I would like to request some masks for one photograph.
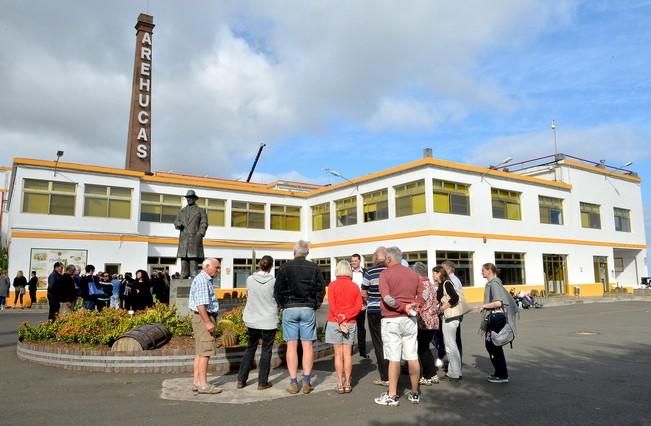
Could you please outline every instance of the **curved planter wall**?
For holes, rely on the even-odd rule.
[[[27,343],[17,342],[17,355],[19,359],[49,366],[53,366],[80,371],[88,371],[114,373],[169,373],[192,372],[194,357],[194,348],[182,349],[162,349],[140,352],[112,352],[109,348],[103,349],[85,348],[81,350],[77,347],[72,346],[66,347],[35,343]],[[245,349],[240,347],[233,348],[218,348],[216,356],[210,358],[209,368],[210,372],[224,373],[235,370],[239,367]],[[284,363],[286,344],[274,345],[271,365],[276,368]],[[315,360],[326,357],[332,354],[332,345],[321,342],[315,342],[314,349]],[[261,347],[256,354],[256,363],[259,359]]]

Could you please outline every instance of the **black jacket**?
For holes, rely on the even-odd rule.
[[[89,283],[92,281],[97,289],[102,289],[98,275],[86,275],[81,277],[79,285],[79,295],[85,300],[95,300],[97,297],[97,295],[90,295]]]
[[[321,305],[324,297],[324,290],[325,286],[322,273],[319,267],[314,263],[301,256],[294,259],[282,265],[277,273],[274,289],[274,297],[277,303],[280,308],[303,307],[309,307],[317,310]]]

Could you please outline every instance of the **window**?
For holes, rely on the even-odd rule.
[[[331,282],[331,258],[316,258],[311,260],[318,265],[320,269],[326,286]]]
[[[425,182],[422,180],[401,185],[395,186],[396,210],[396,216],[399,217],[416,214],[423,213],[426,211],[425,195]]]
[[[234,227],[260,229],[264,229],[265,225],[265,205],[261,203],[257,203],[237,201],[233,201],[231,210],[232,218],[232,226]]]
[[[47,214],[56,215],[67,215],[74,216],[75,208],[76,184],[43,180],[29,179],[24,179],[23,184],[23,197],[22,212],[27,213]]]
[[[524,254],[520,253],[495,252],[495,264],[500,271],[499,276],[505,286],[508,285],[512,285],[525,284],[525,273]]]
[[[439,265],[445,261],[452,261],[455,265],[455,274],[459,279],[463,286],[473,286],[473,252],[451,251],[436,251],[436,264]]]
[[[433,182],[434,204],[434,211],[438,213],[443,213],[465,215],[469,215],[469,184],[464,184],[434,179]]]
[[[582,227],[586,228],[601,229],[600,216],[600,206],[594,204],[580,202],[581,221]]]
[[[225,226],[225,200],[217,199],[205,198],[201,198],[196,202],[199,207],[206,209],[208,224],[210,226]]]
[[[84,192],[84,216],[101,217],[130,219],[131,215],[131,188],[118,187],[86,184]]]
[[[330,229],[330,203],[326,203],[317,205],[311,207],[312,211],[312,228],[314,231],[326,229]]]
[[[624,272],[624,259],[620,257],[615,257],[614,260],[614,273],[618,275]]]
[[[369,193],[363,195],[364,222],[369,222],[386,219],[388,218],[388,190],[386,189],[381,190]]]
[[[147,259],[147,264],[150,265],[176,265],[177,261],[177,257],[165,257],[153,256],[149,256]]]
[[[352,197],[335,201],[336,209],[336,222],[338,227],[342,226],[353,225],[357,223],[357,208],[356,204],[357,200],[355,196]]]
[[[631,232],[630,219],[630,210],[618,208],[614,208],[614,212],[615,226],[616,231],[627,232]]]
[[[539,196],[539,202],[540,222],[544,224],[550,224],[563,225],[563,216],[562,199],[554,198],[551,197]]]
[[[233,261],[233,288],[246,288],[246,281],[248,277],[255,272],[255,267],[251,258],[234,258]]]
[[[417,262],[421,262],[426,265],[428,264],[427,251],[415,251],[413,252],[403,252],[402,255],[403,259],[408,262],[410,266]]]
[[[165,223],[174,223],[178,211],[182,206],[182,195],[176,195],[162,194],[142,192],[141,195],[141,208],[140,219],[141,221]]]
[[[562,254],[543,254],[543,269],[545,280],[545,290],[550,293],[553,292],[557,294],[564,294],[567,282],[567,256]]]
[[[494,188],[491,189],[492,200],[492,207],[493,217],[496,218],[514,220],[521,220],[520,201],[520,193],[518,192]]]
[[[271,205],[271,229],[281,230],[300,231],[300,216],[301,208],[296,206],[275,205]]]

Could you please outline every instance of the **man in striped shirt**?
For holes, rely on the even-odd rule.
[[[386,268],[386,249],[383,247],[378,247],[373,256],[373,263],[375,264],[364,271],[362,286],[362,296],[366,305],[368,325],[376,357],[378,371],[381,377],[372,382],[379,385],[388,386],[388,364],[384,357],[384,352],[381,331],[381,313],[380,311],[381,299],[379,287],[380,275]]]
[[[207,370],[210,356],[215,356],[215,346],[214,329],[219,306],[213,287],[213,278],[221,271],[219,259],[207,258],[202,262],[202,271],[193,279],[190,290],[188,307],[192,314],[192,325],[195,342],[195,359],[193,368],[194,378],[192,391],[199,394],[217,394],[223,390],[207,383]]]

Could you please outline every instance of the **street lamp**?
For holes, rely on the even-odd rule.
[[[490,169],[496,170],[504,166],[512,161],[512,157],[506,157],[506,158],[502,160],[503,161],[496,165],[490,165],[489,168]]]
[[[55,162],[54,172],[54,176],[56,176],[56,173],[59,161],[62,156],[63,156],[64,152],[63,150],[58,150],[56,154],[57,158]]]
[[[327,173],[331,174],[331,175],[342,179],[354,185],[355,185],[356,189],[358,189],[358,185],[354,182],[347,178],[337,171],[329,168],[324,168],[323,170]]]

